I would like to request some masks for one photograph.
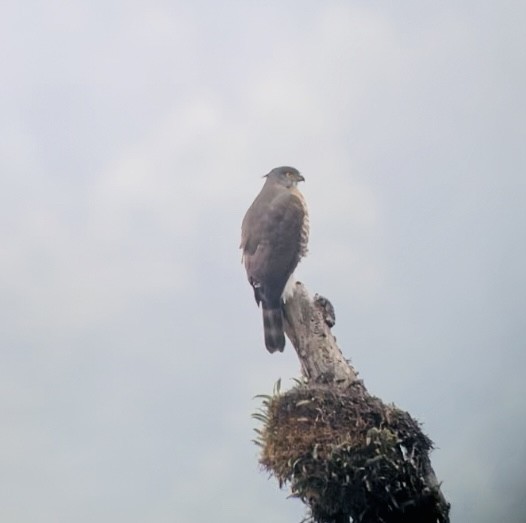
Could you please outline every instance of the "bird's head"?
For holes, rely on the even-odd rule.
[[[298,170],[292,167],[287,166],[283,166],[272,169],[265,177],[269,180],[273,182],[278,183],[284,186],[289,188],[297,185],[298,182],[305,180]]]

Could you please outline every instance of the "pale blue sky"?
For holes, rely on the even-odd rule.
[[[264,349],[260,317],[240,263],[238,247],[241,219],[270,168],[289,163],[307,178],[303,190],[311,210],[311,250],[297,273],[311,291],[327,295],[337,309],[336,335],[346,357],[351,358],[372,393],[411,412],[438,445],[431,459],[452,507],[452,520],[462,523],[524,522],[526,487],[525,399],[526,213],[525,103],[526,81],[526,8],[522,2],[319,2],[7,1],[0,8],[0,316],[0,520],[12,523],[110,523],[291,522],[301,520],[305,510],[259,470],[250,414],[258,405],[252,396],[270,391],[278,377],[286,384],[300,372],[292,349],[271,357]]]

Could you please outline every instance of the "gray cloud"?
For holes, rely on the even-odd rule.
[[[158,3],[5,5],[0,19],[2,83],[0,133],[0,300],[1,324],[0,406],[1,518],[7,521],[193,521],[300,520],[304,510],[258,470],[256,448],[251,444],[253,395],[270,391],[275,380],[299,375],[298,363],[291,350],[270,359],[263,349],[260,314],[246,285],[237,248],[241,218],[267,171],[279,164],[293,164],[303,172],[312,221],[310,253],[298,272],[311,290],[326,294],[337,307],[337,338],[373,393],[412,412],[439,446],[432,459],[453,508],[454,521],[522,521],[524,508],[524,338],[524,179],[524,9],[518,2],[388,6],[347,3],[258,4]]]

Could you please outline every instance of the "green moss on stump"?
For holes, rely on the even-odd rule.
[[[355,523],[417,523],[444,523],[448,521],[448,509],[436,489],[427,487],[425,476],[430,467],[428,455],[433,443],[422,433],[418,424],[408,414],[369,395],[359,382],[345,390],[299,385],[285,393],[265,398],[260,413],[254,416],[264,424],[258,431],[258,443],[261,447],[260,464],[278,479],[280,486],[289,482],[293,494],[309,506],[312,520],[321,523],[351,521]]]

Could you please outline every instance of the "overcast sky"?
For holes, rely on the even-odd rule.
[[[457,523],[524,523],[526,510],[526,317],[526,152],[526,5],[520,1],[408,2],[314,1],[25,1],[3,0],[0,11],[0,520],[11,523],[184,523],[299,522],[305,509],[259,470],[250,414],[259,406],[253,395],[270,392],[278,377],[289,387],[300,370],[289,344],[284,354],[269,355],[264,349],[261,318],[242,268],[238,249],[241,218],[262,184],[261,176],[277,165],[293,165],[302,172],[311,218],[310,252],[297,273],[309,289],[329,297],[337,310],[336,335],[346,357],[351,358],[370,392],[411,412],[438,446],[431,458]]]

